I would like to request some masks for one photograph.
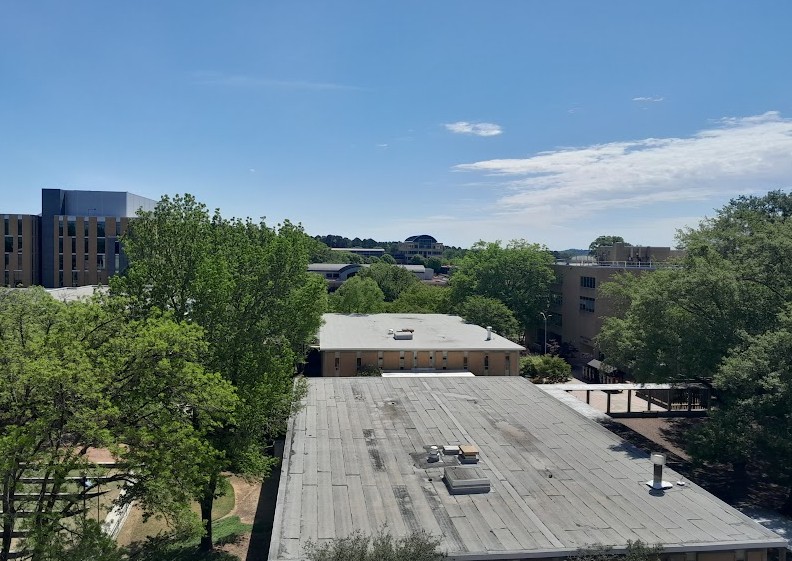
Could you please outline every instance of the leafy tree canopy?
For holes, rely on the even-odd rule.
[[[67,477],[75,472],[97,473],[97,468],[87,457],[89,447],[110,449],[121,471],[110,478],[129,483],[127,500],[136,500],[148,511],[161,511],[175,520],[184,514],[196,488],[205,484],[207,468],[220,459],[219,452],[206,442],[210,434],[225,423],[232,423],[237,398],[230,383],[200,364],[207,349],[200,326],[175,321],[173,313],[163,313],[153,307],[146,315],[137,315],[126,300],[97,297],[87,302],[60,303],[40,288],[21,291],[0,291],[0,422],[0,490],[3,497],[22,497],[0,513],[3,535],[0,558],[7,558],[13,530],[32,529],[28,552],[34,558],[47,558],[48,551],[88,547],[91,537],[71,533],[75,525],[65,521],[81,511],[85,494],[97,491],[94,485],[76,489]],[[14,511],[33,511],[37,515],[16,520]],[[26,479],[44,475],[45,482],[27,483]],[[135,471],[134,480],[124,475]]]
[[[482,296],[469,296],[458,308],[457,313],[469,323],[484,327],[491,326],[495,332],[506,338],[514,340],[519,337],[519,323],[509,308],[499,300]]]
[[[327,302],[326,286],[322,277],[307,272],[308,259],[316,244],[301,228],[287,221],[275,228],[249,220],[225,219],[217,212],[211,217],[205,206],[190,195],[172,197],[163,197],[152,212],[140,212],[123,241],[131,266],[124,276],[111,279],[112,291],[130,296],[134,308],[142,313],[154,307],[171,310],[177,318],[202,326],[207,348],[202,358],[207,369],[218,372],[235,386],[239,400],[234,410],[234,422],[222,424],[211,431],[210,442],[220,460],[212,465],[207,475],[207,483],[198,494],[207,535],[201,545],[205,550],[211,547],[211,507],[220,471],[227,471],[253,477],[265,476],[276,461],[270,456],[273,440],[282,433],[296,397],[294,379],[295,367],[318,330]]]
[[[384,294],[386,302],[391,302],[397,299],[402,292],[411,286],[419,282],[416,276],[411,272],[402,267],[383,262],[379,262],[367,267],[359,272],[358,276],[364,278],[369,278],[375,281]]]
[[[357,532],[347,537],[335,539],[322,545],[311,543],[307,545],[305,553],[307,561],[379,561],[383,560],[392,561],[439,561],[447,557],[438,549],[440,541],[425,532],[421,531],[402,538],[394,538],[390,534],[382,532],[372,537]]]
[[[553,256],[544,247],[521,240],[514,240],[504,247],[500,242],[477,242],[459,263],[450,280],[452,291],[452,303],[459,305],[471,296],[478,295],[501,301],[513,312],[523,332],[539,324],[539,312],[548,310],[551,285],[555,282],[555,275],[552,268]]]
[[[520,372],[522,376],[530,378],[535,383],[550,384],[567,382],[571,377],[571,368],[570,364],[560,357],[548,354],[544,355],[532,355],[520,358]]]
[[[388,312],[409,313],[433,313],[446,314],[450,312],[450,288],[443,286],[432,286],[420,282],[416,282],[403,291],[396,300],[391,303],[388,307]]]
[[[330,297],[330,309],[335,312],[347,314],[352,313],[368,314],[381,312],[384,308],[384,294],[377,284],[373,279],[354,276],[342,284]]]
[[[737,489],[745,483],[748,463],[758,462],[781,483],[792,490],[792,475],[786,463],[776,459],[792,455],[792,419],[789,404],[792,393],[790,358],[792,350],[792,261],[786,257],[792,254],[792,195],[777,190],[762,197],[741,197],[733,200],[713,217],[702,222],[698,228],[679,232],[679,243],[687,252],[677,266],[634,277],[624,276],[601,287],[620,304],[623,315],[606,319],[598,340],[608,362],[632,373],[641,381],[686,380],[711,380],[719,395],[718,406],[704,427],[692,437],[689,452],[698,460],[731,463]],[[782,505],[783,512],[792,513],[792,492]]]

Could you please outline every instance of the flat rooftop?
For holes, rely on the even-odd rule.
[[[555,558],[594,544],[623,547],[628,540],[662,544],[667,551],[704,551],[783,547],[787,542],[696,485],[676,486],[660,495],[651,495],[644,482],[652,478],[652,464],[645,454],[595,422],[583,417],[521,377],[367,378],[310,378],[305,405],[289,424],[269,557],[270,561],[300,559],[307,540],[322,542],[358,531],[373,533],[384,527],[395,537],[423,529],[441,538],[441,547],[453,560]],[[443,467],[419,467],[427,445],[473,443],[481,453],[478,466],[491,483],[491,491],[481,494],[451,495],[442,480]],[[675,483],[681,476],[666,467],[663,479]]]
[[[521,351],[523,347],[493,332],[491,339],[487,341],[487,330],[483,327],[466,323],[461,317],[441,314],[331,314],[323,315],[324,322],[319,332],[319,347],[321,351],[362,350],[480,350]],[[413,329],[413,339],[395,339],[390,329],[397,331],[405,329]]]

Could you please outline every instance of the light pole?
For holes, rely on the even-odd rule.
[[[544,353],[546,356],[547,348],[547,322],[548,318],[553,316],[551,314],[547,314],[544,312],[540,312],[541,317],[542,316],[544,323],[544,328],[543,332],[544,338],[543,355]]]

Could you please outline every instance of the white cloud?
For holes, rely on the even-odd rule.
[[[787,185],[792,175],[792,119],[782,118],[777,111],[756,116],[722,119],[710,127],[685,138],[652,138],[616,142],[542,152],[526,158],[489,160],[455,166],[457,171],[482,172],[500,192],[492,210],[498,214],[528,216],[545,221],[550,212],[557,224],[596,211],[629,207],[633,208],[662,203],[721,199],[743,193],[756,192]]]
[[[636,97],[632,98],[632,101],[637,102],[662,102],[664,99],[664,97],[658,96],[642,96],[640,97]]]
[[[502,129],[498,124],[482,122],[480,123],[473,123],[462,121],[445,124],[445,128],[450,131],[457,134],[469,134],[484,137],[496,136],[502,134]]]

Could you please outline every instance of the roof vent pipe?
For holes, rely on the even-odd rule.
[[[672,484],[662,480],[663,468],[666,462],[666,455],[662,453],[652,453],[650,457],[651,460],[654,465],[653,480],[646,482],[646,485],[650,487],[652,491],[660,491],[671,488]]]
[[[487,336],[486,340],[491,340],[492,336],[492,329],[491,325],[486,327],[487,331]]]

